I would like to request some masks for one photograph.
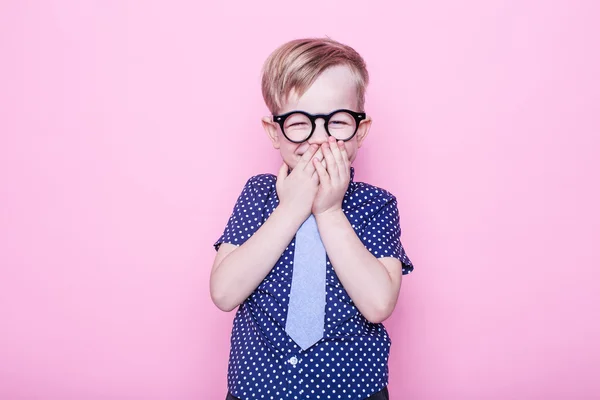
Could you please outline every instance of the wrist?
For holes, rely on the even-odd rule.
[[[281,203],[275,208],[274,212],[276,211],[282,215],[294,225],[298,227],[307,219],[310,214],[310,210],[306,211],[298,207],[294,207],[294,206],[288,203],[283,203],[279,202]]]
[[[344,213],[341,207],[336,207],[338,208],[329,209],[322,212],[316,213],[314,213],[316,221],[322,221],[335,220],[340,218],[341,217],[346,218]]]

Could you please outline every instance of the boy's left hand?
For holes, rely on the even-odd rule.
[[[315,216],[321,214],[337,210],[342,208],[342,202],[350,181],[350,162],[343,141],[337,142],[333,137],[329,137],[328,142],[321,145],[321,149],[326,163],[326,169],[318,160],[312,159],[318,174],[320,182],[318,191],[312,206],[312,212]]]

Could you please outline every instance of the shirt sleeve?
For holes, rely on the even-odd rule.
[[[261,176],[253,176],[246,183],[234,206],[232,213],[225,228],[223,233],[213,245],[217,251],[222,243],[229,243],[237,246],[241,245],[257,231],[263,222],[263,209],[267,195],[260,192],[261,184],[257,181]]]
[[[368,222],[363,232],[362,239],[365,246],[376,258],[389,257],[393,257],[399,259],[402,264],[402,274],[408,274],[413,271],[413,265],[406,253],[400,240],[401,230],[396,197],[393,197],[386,202],[380,210],[376,212]]]

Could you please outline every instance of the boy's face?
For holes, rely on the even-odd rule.
[[[334,66],[324,71],[315,81],[302,96],[298,97],[293,91],[288,97],[288,101],[284,104],[278,114],[284,114],[291,111],[303,111],[313,114],[328,114],[337,109],[347,109],[359,112],[364,111],[358,109],[358,102],[354,78],[350,69],[346,66]],[[292,169],[296,166],[301,157],[311,144],[321,144],[327,142],[329,136],[325,129],[323,119],[317,119],[315,130],[307,141],[300,143],[291,142],[284,136],[279,125],[273,121],[272,115],[263,118],[262,122],[274,148],[279,150],[284,162]],[[350,162],[353,162],[369,130],[372,120],[368,117],[360,122],[356,134],[349,140],[344,143]],[[322,160],[322,153],[320,148],[315,156]]]

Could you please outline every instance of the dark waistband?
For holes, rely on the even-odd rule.
[[[363,400],[389,400],[389,394],[388,389],[386,386],[384,389],[372,395],[365,399]],[[240,400],[239,398],[235,397],[230,393],[228,392],[226,399],[227,400]]]

